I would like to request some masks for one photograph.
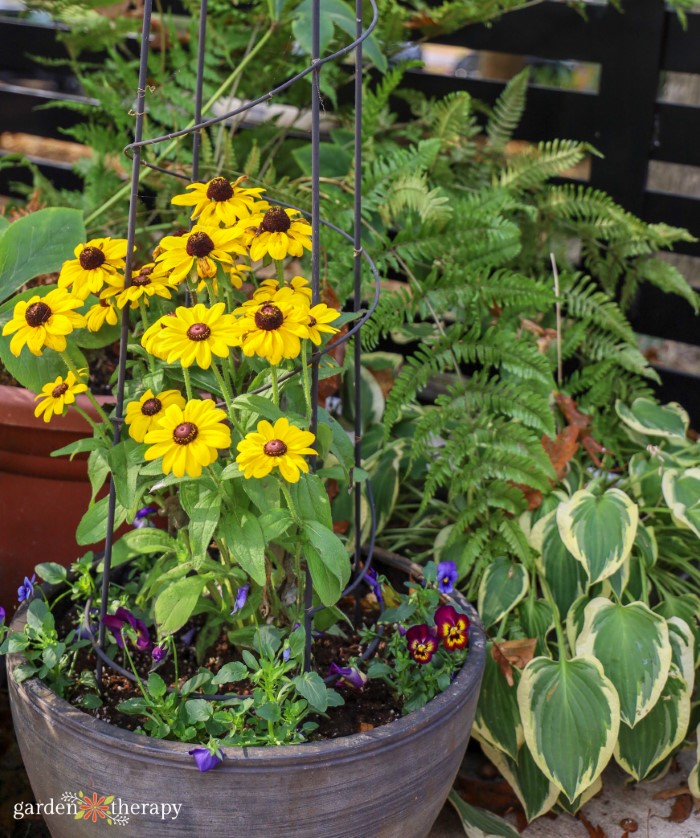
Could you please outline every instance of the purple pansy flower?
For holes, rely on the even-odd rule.
[[[25,576],[23,584],[18,589],[18,600],[20,603],[31,598],[34,593],[34,586],[36,583],[36,576],[34,573],[30,579]]]
[[[4,621],[6,616],[6,612],[4,608],[0,605],[0,623],[1,625]]]
[[[333,661],[328,670],[328,675],[339,675],[338,682],[354,688],[361,691],[368,679],[367,676],[355,667],[341,667]]]
[[[146,651],[151,650],[152,646],[147,628],[143,622],[135,617],[132,613],[123,607],[119,607],[114,615],[106,615],[103,620],[105,626],[111,630],[120,649],[123,648],[122,630],[127,624],[134,628],[137,633],[136,648],[142,651]]]
[[[153,527],[154,525],[149,519],[149,517],[157,512],[157,507],[148,506],[138,510],[135,516],[132,526],[135,528],[140,528]]]
[[[439,563],[437,567],[437,577],[438,587],[441,592],[447,594],[452,592],[459,576],[455,563],[451,561],[445,561]]]
[[[424,624],[411,627],[405,634],[409,652],[414,661],[422,665],[429,663],[437,650],[438,646],[435,629]]]
[[[165,646],[160,646],[158,645],[153,648],[152,653],[152,658],[155,663],[159,663],[163,661],[167,655],[167,650]]]
[[[247,584],[243,586],[238,588],[237,594],[234,606],[231,612],[231,616],[239,611],[244,607],[247,599],[250,586],[251,585]]]
[[[370,586],[378,601],[382,602],[383,598],[381,586],[378,580],[376,571],[370,567],[365,572],[364,580]]]
[[[289,648],[285,648],[282,655],[283,659],[284,662],[288,662],[291,656],[291,651]]]
[[[217,753],[213,753],[207,748],[199,747],[188,751],[189,755],[193,756],[200,772],[204,772],[212,769],[222,762],[224,755],[222,751],[218,749]]]

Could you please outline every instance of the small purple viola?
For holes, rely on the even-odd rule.
[[[148,506],[138,510],[135,516],[132,526],[137,529],[156,526],[149,520],[149,517],[158,511],[156,507]]]
[[[383,601],[382,589],[378,579],[376,571],[370,567],[365,572],[364,580],[370,586],[379,603]]]
[[[166,658],[167,654],[167,649],[165,646],[155,645],[151,653],[152,658],[155,663],[161,663]]]
[[[224,755],[222,751],[218,748],[216,753],[212,753],[209,748],[198,747],[188,751],[189,755],[193,756],[198,768],[200,772],[208,771],[214,768],[222,762]]]
[[[250,585],[247,584],[238,588],[238,589],[233,609],[230,613],[232,615],[243,609],[247,600]]]
[[[25,576],[23,584],[18,589],[18,600],[20,603],[30,599],[34,594],[34,587],[36,583],[36,576],[34,573],[30,579]]]
[[[450,561],[439,562],[437,569],[437,578],[438,588],[442,593],[447,594],[452,592],[459,577],[455,562]]]
[[[328,675],[339,675],[337,683],[346,685],[358,690],[362,690],[368,679],[366,675],[357,668],[352,666],[346,667],[341,667],[333,661],[328,670]]]
[[[196,632],[196,629],[193,627],[183,634],[180,639],[183,645],[188,646],[192,643]]]
[[[282,657],[284,662],[288,662],[291,656],[291,652],[290,648],[285,648],[283,651]]]
[[[106,615],[103,620],[104,625],[111,630],[120,649],[123,648],[123,642],[122,631],[127,624],[132,627],[137,633],[136,648],[142,651],[149,651],[152,647],[147,627],[129,611],[125,608],[119,607],[114,615]]]
[[[4,623],[6,617],[6,613],[5,609],[1,606],[0,607],[0,624]]]

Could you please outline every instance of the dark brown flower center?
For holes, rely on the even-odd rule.
[[[190,422],[184,422],[176,427],[173,432],[173,441],[179,445],[186,445],[194,441],[198,435],[198,429],[196,425]]]
[[[99,299],[99,304],[101,307],[108,308],[112,305],[111,304],[107,299]]]
[[[187,329],[187,336],[190,340],[197,341],[206,340],[211,334],[211,330],[205,323],[195,323]]]
[[[38,327],[47,322],[52,315],[52,310],[46,303],[39,301],[28,306],[25,312],[25,319],[28,324],[33,327]]]
[[[273,457],[278,457],[287,453],[287,446],[282,440],[276,439],[272,439],[265,444],[263,450],[266,455]]]
[[[81,267],[85,270],[91,270],[100,267],[105,261],[105,254],[101,249],[90,246],[85,248],[84,248],[80,255],[79,260]]]
[[[186,250],[187,254],[194,257],[201,258],[207,257],[215,247],[214,243],[207,233],[201,231],[192,234],[187,238]]]
[[[313,316],[309,315],[309,321],[308,325],[311,327],[315,326],[317,322],[317,321]]]
[[[131,284],[138,287],[142,287],[150,284],[151,282],[150,276],[154,268],[147,266],[143,266],[140,270],[137,276],[132,277]]]
[[[141,409],[142,414],[146,416],[153,416],[160,412],[162,408],[162,404],[160,400],[154,397],[147,400],[142,404]]]
[[[65,382],[61,384],[56,386],[52,391],[52,398],[58,398],[68,391],[68,386]]]
[[[267,331],[271,331],[279,328],[284,323],[284,316],[281,310],[276,305],[268,303],[264,305],[255,313],[254,318],[255,323],[258,328]]]
[[[283,208],[279,206],[272,206],[265,214],[262,221],[261,226],[263,230],[271,233],[286,232],[291,226],[291,220]]]
[[[229,200],[234,194],[232,186],[226,178],[222,177],[217,177],[211,181],[207,189],[206,195],[211,201],[221,202]]]

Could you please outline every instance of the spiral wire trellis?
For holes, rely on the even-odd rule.
[[[188,176],[142,160],[142,147],[193,135],[192,183],[198,181],[201,131],[238,115],[272,98],[311,73],[311,212],[299,211],[311,218],[312,236],[311,271],[312,306],[320,301],[320,227],[324,226],[340,235],[353,245],[353,308],[356,318],[354,325],[325,348],[313,352],[310,359],[312,399],[310,431],[317,434],[319,366],[322,356],[354,337],[353,360],[355,375],[354,418],[354,466],[359,469],[362,463],[362,432],[360,372],[361,366],[360,329],[377,307],[380,289],[379,275],[374,263],[361,243],[362,177],[362,78],[363,44],[376,25],[378,17],[376,0],[369,0],[373,17],[367,28],[363,24],[363,0],[355,1],[356,27],[355,40],[328,56],[320,57],[320,0],[311,0],[311,27],[312,63],[303,70],[258,98],[211,119],[202,120],[203,77],[206,42],[207,0],[201,0],[199,10],[197,69],[193,124],[186,129],[149,139],[143,140],[152,9],[152,0],[145,0],[144,4],[134,131],[134,141],[123,150],[132,161],[125,273],[125,288],[131,285],[140,169],[144,167],[187,180]],[[323,65],[353,51],[355,55],[354,181],[353,236],[323,218],[320,213],[320,73]],[[108,609],[116,510],[116,489],[114,479],[110,476],[107,525],[97,639],[90,626],[91,597],[86,606],[83,621],[97,657],[97,681],[101,686],[103,664],[133,681],[136,676],[115,662],[105,651],[105,617]],[[368,546],[363,549],[361,534],[363,484],[356,480],[353,487],[355,532],[353,577],[342,595],[354,594],[358,611],[359,597],[357,591],[371,567],[376,531],[376,514],[370,481],[366,481],[366,498],[370,519],[370,532]],[[120,443],[123,417],[129,323],[129,307],[122,309],[113,445]],[[304,618],[305,635],[304,670],[311,669],[312,626],[314,615],[325,606],[313,606],[313,584],[307,564],[305,587]],[[363,259],[374,277],[374,296],[368,308],[363,312],[361,285]],[[379,641],[378,637],[364,652],[365,659],[373,654]],[[299,373],[299,366],[279,378],[280,383]],[[250,392],[260,393],[272,386],[268,384]],[[314,456],[309,462],[311,473],[316,471]],[[221,699],[231,696],[213,695],[202,698]],[[283,201],[276,201],[281,206],[292,207]]]

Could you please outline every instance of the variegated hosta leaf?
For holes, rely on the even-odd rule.
[[[562,540],[567,548],[585,568],[591,585],[614,574],[630,553],[635,538],[638,521],[638,506],[621,490],[612,487],[598,497],[587,490],[581,490],[575,493],[568,502],[561,503],[557,511],[557,522]]]
[[[556,661],[541,657],[532,660],[523,671],[518,688],[518,700],[526,743],[536,764],[545,775],[572,801],[594,782],[608,762],[612,754],[620,725],[620,708],[616,689],[605,675],[600,661],[591,657],[578,657]]]
[[[661,476],[659,472],[659,462],[655,458],[651,458],[645,453],[638,452],[631,457],[628,468],[632,490],[635,497],[645,505],[656,506],[661,498]]]
[[[696,731],[696,737],[698,743],[696,753],[696,763],[690,772],[688,779],[688,783],[691,794],[696,798],[700,798],[700,724]]]
[[[689,415],[679,403],[670,403],[663,406],[648,398],[641,397],[634,400],[630,408],[618,400],[614,406],[619,417],[626,426],[636,433],[649,437],[685,440],[689,423]]]
[[[529,587],[529,577],[525,567],[504,557],[497,557],[488,567],[482,578],[478,595],[478,610],[486,629],[496,624],[523,599]]]
[[[509,784],[522,804],[528,823],[550,811],[559,796],[559,790],[540,770],[535,763],[526,745],[522,745],[515,761],[502,752],[482,742],[482,748],[487,758],[492,762],[499,772]]]
[[[453,788],[448,795],[448,800],[457,812],[459,816],[467,838],[520,838],[519,834],[507,821],[487,810],[472,806],[459,796]]]
[[[700,629],[698,625],[698,617],[700,613],[700,600],[696,595],[688,593],[680,596],[668,596],[652,610],[666,618],[670,623],[673,617],[678,617],[690,628],[695,640],[694,646],[695,652],[695,667],[700,666]]]
[[[623,562],[617,570],[604,581],[604,593],[608,594],[612,591],[617,599],[621,599],[623,593],[627,588],[629,582],[631,570],[631,553]]]
[[[585,609],[590,601],[589,595],[583,595],[574,602],[567,613],[565,627],[567,639],[571,649],[575,649],[577,638],[583,629],[585,617]]]
[[[695,681],[695,637],[689,626],[682,618],[672,617],[667,621],[672,651],[672,661],[679,669],[692,693]]]
[[[664,498],[676,522],[683,526],[692,530],[700,538],[700,468],[691,468],[682,472],[672,469],[665,472],[662,481],[662,490]]]
[[[528,596],[521,603],[518,609],[518,616],[520,624],[527,638],[537,638],[536,655],[548,655],[546,640],[546,635],[554,628],[554,619],[552,607],[546,600]]]
[[[674,664],[658,701],[649,713],[632,729],[625,724],[621,724],[617,744],[615,748],[615,758],[619,765],[638,781],[642,780],[683,741],[689,725],[691,696],[688,686],[678,667]]]
[[[568,551],[561,538],[557,524],[555,513],[548,520],[543,529],[541,555],[536,561],[538,568],[545,578],[562,618],[566,615],[573,602],[587,590],[588,586],[587,576],[580,562],[576,561],[572,554]]]
[[[600,776],[573,801],[569,801],[562,793],[557,800],[557,805],[573,816],[591,799],[601,790],[603,785],[602,779]]]
[[[576,641],[576,654],[591,655],[599,660],[607,677],[613,682],[619,697],[621,719],[632,728],[649,713],[659,698],[669,673],[672,651],[666,620],[653,612],[644,603],[636,602],[623,606],[600,597],[593,600],[586,606],[584,626]]]
[[[646,569],[649,570],[655,565],[658,558],[658,545],[654,528],[641,523],[638,525],[633,548],[633,552],[637,553],[643,561]]]
[[[491,653],[494,644],[490,643],[486,658],[486,662],[473,730],[474,735],[482,744],[487,743],[505,752],[515,759],[518,749],[524,740],[517,700],[516,684],[510,687]],[[520,673],[514,669],[513,674],[515,681],[519,680]]]

